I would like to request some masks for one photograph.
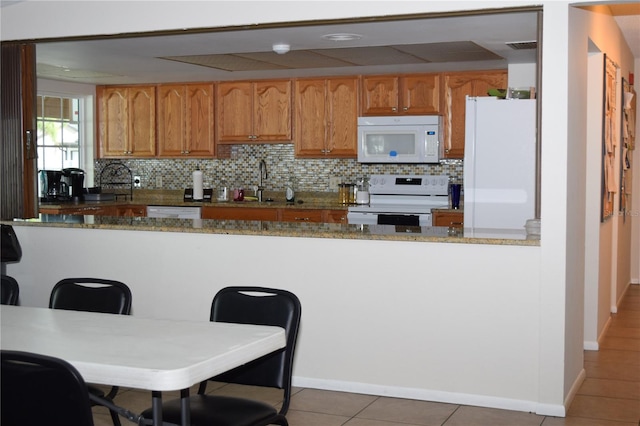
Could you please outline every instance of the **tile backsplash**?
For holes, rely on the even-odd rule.
[[[140,176],[142,189],[162,189],[177,190],[192,187],[192,172],[199,167],[203,172],[204,188],[216,188],[224,178],[230,186],[240,185],[249,190],[259,182],[258,163],[262,159],[267,163],[268,178],[263,181],[267,191],[283,191],[289,177],[294,177],[298,191],[329,192],[329,177],[334,176],[342,177],[345,182],[355,182],[356,177],[374,174],[446,174],[462,180],[463,170],[462,160],[452,160],[439,164],[401,164],[397,165],[379,164],[361,164],[352,159],[305,159],[295,158],[293,144],[270,144],[266,145],[232,145],[230,159],[153,159],[95,160],[95,185],[100,185],[100,172],[106,165],[119,160],[130,168],[133,175]]]

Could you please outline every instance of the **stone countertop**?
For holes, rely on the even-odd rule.
[[[374,240],[455,243],[505,245],[540,246],[539,238],[528,238],[524,231],[492,230],[476,230],[441,227],[412,227],[388,225],[356,225],[325,223],[253,221],[191,219],[99,216],[87,215],[41,215],[39,219],[32,219],[9,221],[2,221],[2,223],[17,226],[32,226],[89,229],[101,229],[218,234],[251,235],[286,237]]]
[[[135,190],[132,199],[122,199],[110,201],[92,201],[61,203],[51,202],[39,204],[41,209],[56,210],[83,208],[103,206],[107,207],[112,206],[137,205],[206,207],[263,208],[288,208],[311,209],[339,209],[346,210],[348,206],[338,202],[338,194],[331,192],[300,192],[296,194],[296,202],[292,204],[286,202],[282,193],[276,192],[264,192],[264,199],[274,200],[261,202],[253,201],[251,193],[245,197],[245,201],[237,202],[233,201],[221,202],[214,200],[210,202],[195,202],[191,201],[185,202],[183,198],[183,191],[169,190]]]

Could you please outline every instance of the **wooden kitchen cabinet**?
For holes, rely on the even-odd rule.
[[[98,86],[96,90],[98,111],[98,153],[101,158],[155,157],[156,139],[156,93],[155,86]]]
[[[415,74],[395,76],[391,75],[362,76],[362,116],[397,115],[424,115],[440,113],[440,86],[441,74]]]
[[[347,77],[345,78],[313,79],[297,79],[295,85],[295,156],[303,158],[357,158],[357,129],[359,81],[357,77]]]
[[[323,223],[323,210],[315,209],[303,209],[289,208],[285,208],[281,210],[280,220],[286,222],[304,222]]]
[[[487,96],[488,89],[495,88],[507,88],[507,70],[496,70],[494,71],[480,71],[445,73],[443,86],[444,90],[444,126],[443,133],[445,158],[464,158],[466,96]]]
[[[202,219],[229,220],[267,221],[278,221],[278,208],[265,208],[243,207],[206,206],[202,208],[201,215]]]
[[[270,143],[292,141],[292,80],[266,80],[253,82],[249,81],[223,82],[217,84],[217,127],[218,133],[217,142],[222,144],[229,143]]]
[[[323,221],[321,222],[328,223],[340,223],[347,224],[347,209],[330,209],[323,211]]]
[[[432,222],[433,226],[456,227],[463,227],[463,220],[464,216],[463,212],[444,211],[432,210]]]
[[[158,123],[158,156],[171,158],[196,157],[213,157],[215,153],[214,124],[214,84],[192,84],[158,85],[158,99],[157,117]]]
[[[98,205],[92,206],[62,206],[58,205],[54,206],[41,205],[39,208],[39,213],[43,214],[66,215],[113,215],[114,207],[112,206],[102,206]]]
[[[146,217],[146,205],[123,205],[121,206],[114,206],[112,209],[111,215],[122,217]]]

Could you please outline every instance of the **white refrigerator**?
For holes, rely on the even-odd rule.
[[[523,230],[527,221],[534,218],[535,214],[536,100],[514,99],[503,100],[493,97],[467,97],[466,104],[464,174],[464,227],[479,229],[500,229]]]

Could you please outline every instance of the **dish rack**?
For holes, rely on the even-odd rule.
[[[132,200],[133,192],[133,178],[131,170],[125,165],[119,162],[107,164],[100,174],[100,179],[99,184],[101,193],[113,193],[116,199],[116,200],[123,196],[125,200]]]

